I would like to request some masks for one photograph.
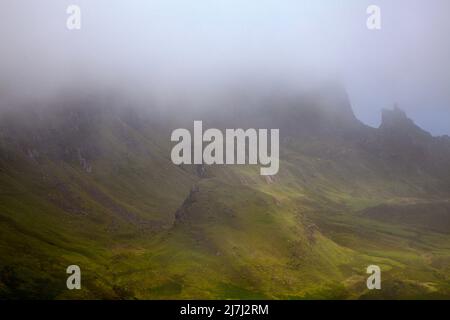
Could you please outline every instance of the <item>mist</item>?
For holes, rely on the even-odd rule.
[[[34,101],[43,101],[64,91],[76,94],[85,90],[122,91],[145,104],[147,98],[183,104],[183,97],[191,95],[205,96],[223,91],[232,86],[285,86],[294,90],[308,87],[324,81],[341,82],[347,90],[356,116],[367,125],[379,126],[381,108],[390,108],[396,102],[420,126],[436,135],[450,134],[450,41],[448,35],[450,28],[450,3],[446,0],[399,0],[395,1],[381,0],[326,0],[320,1],[256,0],[242,1],[232,0],[198,1],[164,0],[147,1],[141,0],[74,0],[70,1],[50,0],[27,1],[23,0],[3,0],[0,4],[0,108],[16,103],[32,105]],[[81,30],[66,29],[67,8],[71,3],[81,7]],[[366,25],[368,6],[374,4],[381,8],[382,30],[369,30]]]

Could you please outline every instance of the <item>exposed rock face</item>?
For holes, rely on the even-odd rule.
[[[197,194],[198,194],[200,190],[198,186],[193,186],[189,194],[181,206],[176,212],[175,215],[175,221],[174,223],[175,225],[183,221],[187,218],[188,212],[191,207],[196,201]]]
[[[80,165],[83,169],[85,171],[88,173],[90,173],[92,172],[92,168],[90,164],[89,164],[87,159],[83,157],[82,153],[80,148],[77,149],[78,154],[78,158],[80,163]]]
[[[380,126],[381,131],[403,136],[407,136],[411,138],[416,138],[427,139],[432,138],[431,134],[430,134],[419,127],[409,118],[407,116],[405,112],[396,105],[392,110],[382,109],[382,122]]]
[[[395,128],[401,126],[403,127],[414,126],[414,124],[412,120],[407,117],[405,111],[401,110],[396,104],[393,109],[394,110],[383,109],[382,112],[382,123],[380,127],[380,128],[384,129],[391,128]]]

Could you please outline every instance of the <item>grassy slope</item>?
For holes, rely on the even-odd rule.
[[[196,177],[195,168],[172,166],[168,160],[169,148],[145,128],[136,128],[111,116],[104,121],[99,132],[95,133],[94,148],[100,155],[91,159],[92,172],[86,172],[76,158],[63,161],[44,155],[32,160],[14,144],[2,143],[0,173],[0,297],[59,298],[282,298],[290,299],[325,298],[413,298],[450,297],[449,275],[450,237],[449,233],[438,233],[417,225],[406,225],[373,219],[361,213],[363,209],[385,203],[402,203],[407,195],[419,196],[421,191],[405,178],[390,179],[380,163],[372,163],[359,154],[348,154],[337,157],[332,143],[319,147],[317,143],[287,146],[282,156],[281,171],[273,181],[259,176],[258,167],[247,166],[207,168],[207,178]],[[383,271],[383,291],[369,293],[365,288],[365,268],[370,264],[379,264]],[[83,291],[69,291],[65,289],[65,268],[71,264],[79,264],[83,273]],[[314,149],[329,150],[329,154],[316,154]]]

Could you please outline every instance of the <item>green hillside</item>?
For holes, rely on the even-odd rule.
[[[242,117],[242,126],[279,127],[282,134],[279,174],[273,177],[259,176],[259,166],[174,166],[170,160],[170,135],[173,125],[142,111],[89,105],[61,108],[51,112],[10,112],[2,114],[0,132],[0,298],[99,299],[281,299],[450,298],[450,214],[448,203],[450,196],[448,144],[407,126],[399,134],[391,128],[397,126],[386,120],[385,128],[374,129],[363,126],[346,108],[341,120],[328,115],[328,106],[319,100],[320,109],[295,108],[290,101],[278,116]],[[373,263],[382,267],[383,291],[368,291],[366,287],[366,267]],[[73,264],[80,265],[82,272],[82,290],[66,290],[66,267]],[[314,119],[321,125],[304,133],[308,124],[300,119]],[[209,119],[210,123],[226,126],[231,119]],[[186,119],[181,121],[188,129],[193,123]],[[396,135],[397,140],[388,139],[388,135]]]

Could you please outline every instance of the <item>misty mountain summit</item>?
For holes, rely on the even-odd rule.
[[[414,121],[407,117],[406,113],[395,104],[392,110],[384,109],[382,111],[382,121],[380,127],[381,130],[386,131],[393,130],[394,132],[401,133],[401,132],[405,133],[409,132],[411,133],[415,132],[417,134],[432,137],[429,133],[425,131],[415,124]]]

